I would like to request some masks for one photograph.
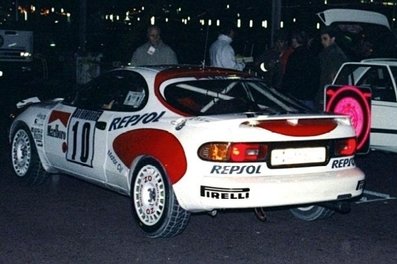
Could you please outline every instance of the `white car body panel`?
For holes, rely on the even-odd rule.
[[[397,115],[397,103],[384,102],[380,101],[372,101],[371,105],[372,109],[371,118],[371,124],[370,147],[373,149],[388,151],[397,152],[397,134],[377,132],[375,131],[397,131],[397,122],[393,122]]]
[[[368,23],[375,24],[384,26],[390,29],[390,25],[388,21],[387,17],[382,14],[375,12],[362,10],[346,9],[330,9],[317,13],[317,15],[326,26],[329,26],[334,23],[339,22],[347,22]]]

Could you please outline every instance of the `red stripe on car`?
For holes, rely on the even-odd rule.
[[[174,184],[182,178],[186,171],[187,167],[187,163],[183,148],[178,139],[173,135],[168,132],[155,129],[139,129],[127,132],[120,135],[113,141],[113,149],[122,162],[129,168],[133,160],[139,156],[150,156],[158,160],[164,167],[171,183]]]
[[[298,136],[296,137],[305,136],[316,136],[324,134],[329,132],[336,128],[337,124],[334,119],[298,119],[296,120],[293,119],[289,120],[276,120],[262,121],[256,126],[270,131],[276,133],[289,136]]]

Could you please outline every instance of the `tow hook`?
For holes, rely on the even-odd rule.
[[[254,212],[259,221],[266,222],[267,220],[267,216],[265,211],[263,207],[256,207],[255,209],[254,207]]]

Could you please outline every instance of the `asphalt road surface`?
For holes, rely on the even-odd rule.
[[[252,210],[232,211],[222,211],[215,218],[205,214],[192,215],[188,228],[180,235],[169,239],[147,239],[133,221],[128,197],[123,196],[65,175],[53,175],[45,184],[35,187],[21,185],[13,175],[9,160],[9,147],[6,140],[6,125],[4,120],[1,124],[0,144],[0,263],[191,263],[334,263],[372,263],[397,263],[397,170],[397,154],[376,152],[357,158],[356,162],[365,172],[367,176],[366,193],[362,199],[352,205],[352,211],[347,214],[336,214],[328,219],[312,222],[306,222],[296,219],[284,208],[269,210],[267,222],[258,221]]]

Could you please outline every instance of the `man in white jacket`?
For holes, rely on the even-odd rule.
[[[234,49],[232,48],[231,43],[233,39],[235,34],[235,29],[231,26],[225,26],[221,31],[217,39],[210,47],[209,53],[210,57],[211,66],[225,68],[240,70],[240,71],[244,69],[245,65],[244,63],[239,63],[236,61]]]

